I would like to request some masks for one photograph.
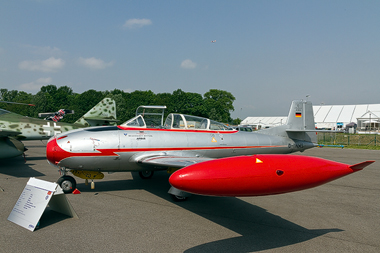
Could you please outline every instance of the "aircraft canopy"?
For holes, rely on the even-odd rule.
[[[219,131],[232,130],[229,127],[221,123],[206,118],[188,115],[182,114],[175,114],[173,113],[168,115],[163,126],[158,126],[168,129],[184,129],[207,130],[215,130]],[[143,116],[138,114],[137,116],[129,120],[121,126],[132,127],[146,128],[147,126]],[[152,127],[157,127],[156,125]]]

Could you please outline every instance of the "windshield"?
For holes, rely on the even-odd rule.
[[[120,126],[134,127],[138,127],[145,128],[146,126],[145,122],[142,116],[140,115],[137,116],[127,121]]]

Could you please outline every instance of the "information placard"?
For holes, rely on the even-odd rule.
[[[68,215],[77,217],[75,213],[68,201],[62,192],[62,191],[58,184],[49,182],[42,180],[34,178],[30,178],[22,193],[9,216],[8,220],[17,224],[31,231],[34,231],[46,207],[52,198],[58,199],[52,202],[53,206],[61,205],[62,207],[66,207],[66,209],[70,211],[64,213]],[[53,197],[56,192],[61,195],[59,198],[57,195]]]

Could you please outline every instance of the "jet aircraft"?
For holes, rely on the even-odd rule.
[[[39,140],[48,139],[56,134],[57,134],[71,130],[91,126],[101,125],[113,123],[116,121],[116,110],[115,101],[110,98],[106,98],[101,101],[73,124],[68,123],[51,121],[40,119],[27,117],[1,109],[0,110],[0,159],[14,157],[23,154],[26,149],[24,145],[20,140]]]
[[[230,128],[221,123],[205,118],[179,114],[168,114],[164,124],[159,128],[147,127],[143,115],[138,115],[120,126],[96,127],[75,130],[53,136],[48,142],[46,151],[49,163],[58,167],[63,175],[58,181],[65,192],[69,193],[76,189],[76,181],[69,173],[84,179],[102,179],[105,175],[101,172],[137,171],[142,178],[150,178],[155,170],[177,170],[195,164],[202,164],[208,161],[222,158],[258,154],[286,154],[311,148],[317,146],[316,131],[311,101],[298,100],[292,102],[287,123],[284,125],[252,132],[240,131]],[[173,187],[168,192],[180,200],[188,194]]]

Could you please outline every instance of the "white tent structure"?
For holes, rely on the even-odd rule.
[[[255,129],[257,130],[263,128],[271,127],[281,125],[286,123],[287,119],[287,117],[247,117],[247,118],[243,120],[240,124],[241,125],[247,125],[251,126]]]
[[[316,124],[316,128],[321,129],[332,129],[334,130],[345,129],[347,124],[353,123],[357,124],[357,130],[360,131],[376,131],[380,129],[380,104],[363,104],[359,105],[313,105],[314,116]],[[248,117],[241,122],[241,125],[262,126],[257,128],[277,126],[276,125],[286,124],[287,117]]]

